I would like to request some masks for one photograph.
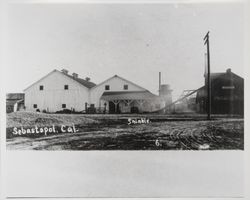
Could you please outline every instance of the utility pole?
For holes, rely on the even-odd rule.
[[[159,72],[159,94],[160,96],[161,84],[161,72]]]
[[[205,43],[203,44],[206,45],[207,45],[207,84],[206,82],[207,86],[207,104],[206,102],[207,108],[207,119],[210,120],[211,118],[211,90],[210,86],[211,88],[210,72],[210,57],[209,40],[209,31],[208,31],[204,38]]]

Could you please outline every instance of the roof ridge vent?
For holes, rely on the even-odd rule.
[[[231,73],[231,68],[228,68],[226,71],[226,73]]]
[[[65,74],[68,74],[69,71],[65,69],[62,69],[61,72]]]
[[[76,73],[72,73],[73,78],[78,78],[78,74]]]

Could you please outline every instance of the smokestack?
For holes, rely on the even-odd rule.
[[[159,72],[159,93],[160,95],[161,83],[161,72]]]

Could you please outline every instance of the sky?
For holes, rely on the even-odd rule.
[[[186,4],[75,4],[40,4],[14,3],[9,5],[8,14],[8,63],[5,68],[6,92],[21,92],[30,85],[53,70],[69,69],[69,73],[77,72],[81,78],[90,77],[92,81],[98,84],[116,74],[137,84],[157,94],[158,90],[158,73],[162,72],[162,84],[169,84],[173,90],[173,99],[177,99],[183,90],[197,89],[204,85],[205,57],[206,48],[203,39],[208,30],[210,31],[210,44],[211,72],[225,72],[227,68],[231,68],[233,72],[243,77],[244,23],[244,5],[240,3],[232,3]]]

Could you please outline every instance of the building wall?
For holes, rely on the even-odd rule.
[[[85,102],[89,103],[89,89],[85,87],[68,77],[57,71],[55,71],[50,74],[38,82],[33,85],[25,91],[25,107],[27,111],[34,111],[38,108],[41,111],[45,110],[49,112],[55,112],[63,109],[61,104],[66,104],[66,109],[75,109],[75,111],[80,111],[85,109]],[[64,90],[64,84],[69,86],[69,90]],[[44,85],[44,90],[39,90],[40,85]],[[34,104],[37,104],[37,108],[33,107]]]
[[[137,107],[139,112],[139,113],[148,112],[152,112],[160,109],[164,107],[165,106],[164,101],[163,101],[159,98],[160,99],[156,99],[146,100],[141,106],[136,100],[131,103],[131,104],[128,105],[124,102],[122,100],[119,104],[119,111],[122,113],[130,113],[132,107]]]
[[[13,112],[14,111],[15,112],[20,111],[24,111],[25,109],[24,110],[24,105],[22,101],[22,103],[18,103],[18,102],[14,104]]]
[[[98,111],[104,109],[104,105],[105,101],[100,99],[103,93],[109,91],[146,91],[142,88],[117,76],[113,77],[91,89],[86,88],[77,82],[58,71],[54,71],[42,79],[25,90],[25,109],[28,111],[35,111],[39,109],[41,112],[45,110],[48,112],[54,112],[58,111],[63,110],[62,104],[66,104],[66,109],[81,111],[85,110],[85,103],[88,103],[88,107],[90,107],[90,104],[94,104],[94,106]],[[157,98],[149,102],[145,103],[141,106],[135,102],[128,107],[124,102],[120,102],[119,107],[121,111],[126,113],[131,111],[131,106],[138,107],[140,112],[149,112],[157,110],[165,106],[165,98]],[[106,107],[108,113],[109,110],[109,102],[106,102]],[[64,89],[64,85],[68,85],[70,89],[66,90]],[[109,85],[110,89],[105,91],[105,85]],[[124,89],[124,85],[129,85],[127,90]],[[39,87],[42,85],[44,89],[40,91]],[[34,104],[36,104],[37,108],[34,108]]]
[[[95,104],[95,107],[103,107],[105,101],[101,100],[100,99],[102,95],[104,92],[113,91],[144,91],[144,89],[137,86],[118,77],[114,77],[110,79],[99,85],[98,85],[90,90],[90,100],[91,104]],[[110,86],[110,90],[105,90],[105,85],[109,85]],[[128,90],[124,90],[123,87],[125,84],[128,85]]]
[[[10,113],[14,111],[14,106],[12,105],[6,105],[6,113]]]
[[[214,114],[241,114],[241,116],[244,112],[244,79],[232,73],[227,73],[215,79],[211,79],[211,113]],[[207,97],[206,86],[205,86],[197,92],[197,96],[198,112],[202,113],[206,113],[207,107],[206,103],[207,99]]]
[[[212,113],[218,114],[222,113],[235,114],[243,114],[244,109],[243,104],[244,106],[244,86],[243,79],[237,77],[232,74],[222,76],[220,79],[214,80],[211,84],[211,101]]]

